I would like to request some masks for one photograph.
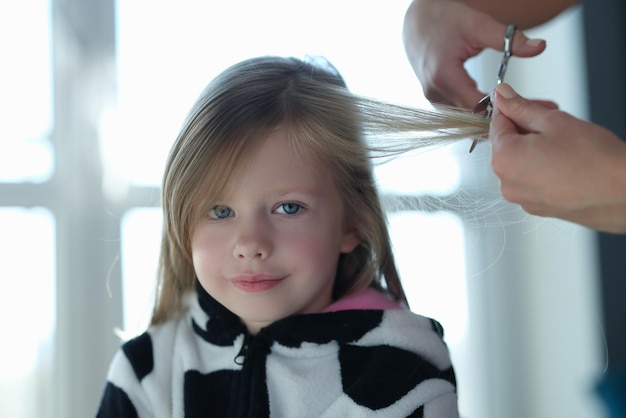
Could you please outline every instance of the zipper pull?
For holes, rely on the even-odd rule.
[[[250,344],[253,337],[248,334],[246,334],[240,350],[233,360],[235,364],[240,365],[240,366],[244,364],[246,357],[247,356]]]

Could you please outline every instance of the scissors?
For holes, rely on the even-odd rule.
[[[516,26],[510,23],[506,28],[504,38],[504,42],[503,51],[504,51],[497,75],[497,86],[503,81],[508,65],[508,61],[512,54],[512,42],[516,30]],[[471,113],[480,114],[484,113],[486,118],[491,118],[493,110],[493,105],[491,101],[491,94],[486,94],[473,108]],[[469,151],[471,153],[478,143],[478,139],[474,139]]]

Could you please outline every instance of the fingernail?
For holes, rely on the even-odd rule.
[[[509,99],[515,97],[516,95],[515,91],[506,83],[502,83],[497,86],[496,91],[497,93],[506,99]]]
[[[536,47],[540,45],[540,44],[545,41],[541,39],[529,39],[526,41],[526,45],[532,47]]]

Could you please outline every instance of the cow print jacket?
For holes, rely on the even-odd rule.
[[[238,318],[199,287],[187,300],[189,308],[185,315],[150,328],[147,332],[123,344],[112,362],[97,417],[102,418],[158,417],[177,418],[214,417],[294,418],[405,417],[458,418],[455,377],[440,326],[436,321],[412,313],[405,309],[377,309],[378,303],[372,303],[371,293],[375,292],[378,299],[386,297],[371,289],[358,309],[343,310],[339,307],[322,313],[291,316],[273,323],[253,336],[248,335]]]

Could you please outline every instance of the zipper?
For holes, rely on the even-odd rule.
[[[246,333],[244,337],[244,340],[240,349],[237,355],[233,358],[234,363],[238,365],[243,366],[247,357],[249,353],[250,346],[254,337]]]
[[[257,336],[246,334],[241,347],[239,351],[232,361],[241,367],[238,386],[233,393],[233,401],[231,417],[242,418],[264,418],[269,417],[269,401],[266,387],[265,364],[268,352],[264,347],[263,338],[259,340]]]

